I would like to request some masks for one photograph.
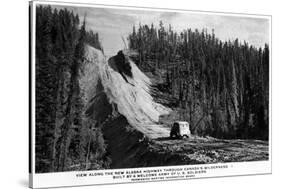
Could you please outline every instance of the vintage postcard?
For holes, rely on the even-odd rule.
[[[34,188],[68,186],[156,181],[271,173],[271,65],[271,16],[243,14],[163,9],[40,1],[31,1],[30,6],[30,175],[30,187]]]

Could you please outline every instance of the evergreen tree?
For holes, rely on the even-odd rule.
[[[267,43],[263,49],[251,46],[247,43],[239,43],[238,39],[224,42],[216,38],[214,29],[209,34],[206,29],[201,30],[203,31],[187,29],[179,33],[173,30],[170,24],[167,30],[161,20],[158,29],[152,24],[149,28],[140,24],[137,30],[134,26],[132,33],[128,36],[130,50],[138,51],[139,55],[132,58],[143,72],[162,73],[162,78],[166,78],[166,84],[155,86],[162,92],[177,99],[178,104],[175,108],[184,109],[180,111],[185,113],[181,118],[189,121],[191,125],[191,129],[193,133],[201,135],[209,135],[224,138],[245,138],[268,139],[268,131],[269,65],[269,49]]]

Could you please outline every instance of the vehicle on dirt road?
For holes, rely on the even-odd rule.
[[[191,137],[189,136],[191,135],[190,130],[189,123],[185,121],[175,121],[173,125],[170,132],[170,138],[173,139],[179,139]]]

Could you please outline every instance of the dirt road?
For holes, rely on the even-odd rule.
[[[251,140],[229,140],[217,139],[209,137],[204,138],[202,137],[193,137],[183,140],[173,140],[168,137],[169,135],[163,137],[151,139],[145,138],[143,134],[137,130],[133,129],[132,128],[124,116],[119,116],[105,123],[103,130],[104,136],[108,143],[108,147],[107,149],[110,155],[112,161],[111,168],[130,168],[137,167],[158,166],[181,165],[203,164],[210,163],[236,162],[251,161],[257,161],[268,160],[269,156],[269,149],[267,141]],[[163,135],[162,131],[159,135]]]
[[[269,157],[268,150],[269,150],[267,141],[253,140],[241,140],[237,139],[233,140],[229,140],[217,139],[209,137],[205,138],[199,137],[194,137],[184,140],[171,140],[167,138],[159,138],[153,141],[154,148],[159,148],[164,151],[169,153],[183,154],[191,160],[195,160],[199,163],[207,163],[230,162],[252,161],[263,160],[267,160]]]

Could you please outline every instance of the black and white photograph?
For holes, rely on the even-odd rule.
[[[30,36],[32,62],[30,67],[33,81],[31,110],[32,116],[30,150],[30,171],[34,174],[41,174],[61,172],[76,172],[144,168],[198,165],[223,165],[228,163],[259,162],[270,162],[270,102],[271,16],[162,9],[155,9],[131,7],[54,3],[39,2],[30,5]]]

